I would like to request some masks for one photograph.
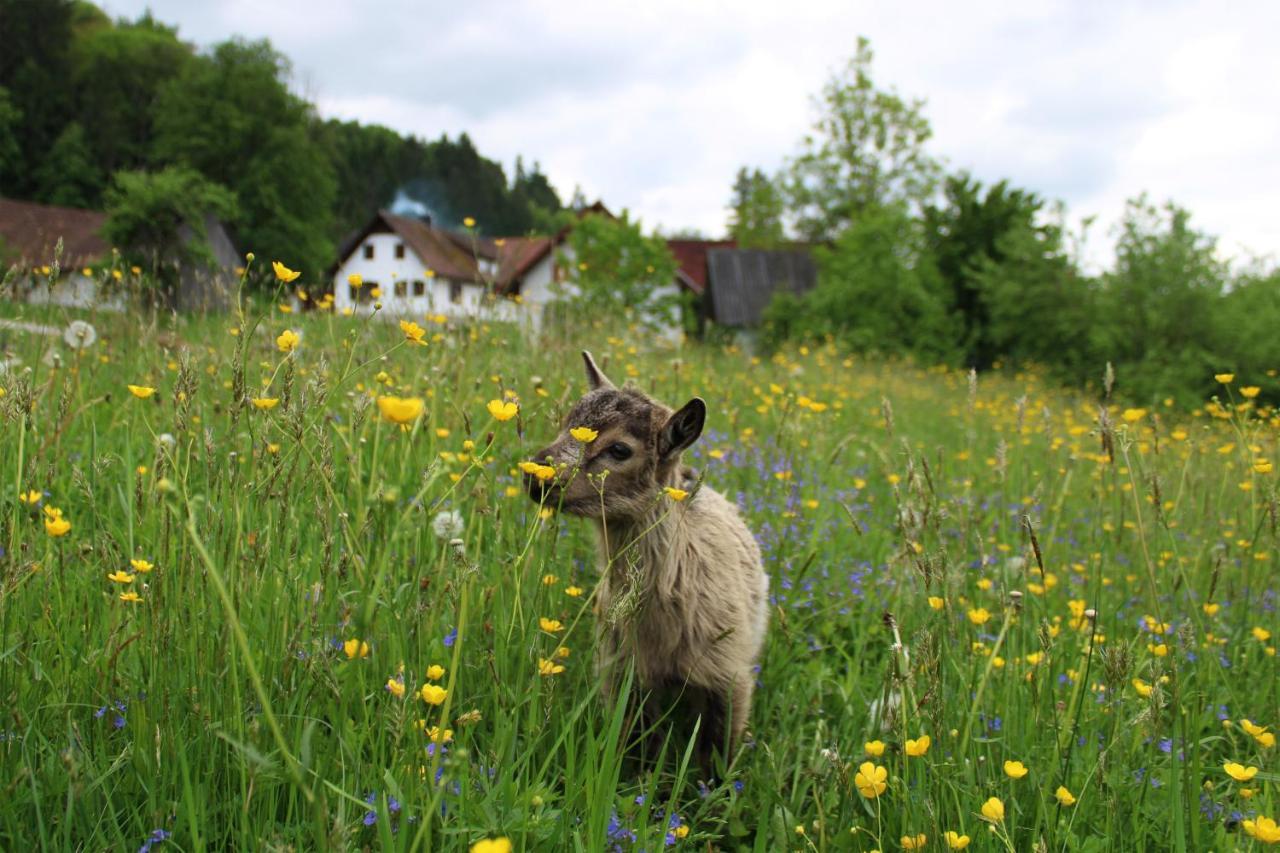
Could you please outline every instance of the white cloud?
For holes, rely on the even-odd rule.
[[[1124,199],[1143,191],[1190,208],[1198,225],[1222,237],[1225,249],[1280,253],[1271,196],[1280,179],[1274,151],[1280,148],[1280,56],[1269,43],[1280,28],[1280,6],[1260,0],[1223,5],[1201,0],[1091,4],[1044,0],[1016,4],[928,2],[693,3],[665,0],[636,4],[543,0],[428,6],[403,0],[370,5],[347,0],[289,0],[265,5],[247,0],[111,0],[109,12],[133,16],[149,5],[185,37],[206,45],[234,34],[268,37],[293,59],[299,85],[329,115],[375,122],[428,137],[467,131],[482,152],[510,165],[517,154],[539,161],[566,198],[575,185],[668,230],[694,226],[714,235],[723,230],[731,180],[741,164],[773,171],[793,152],[809,121],[809,102],[828,75],[851,55],[860,33],[873,41],[877,82],[927,100],[935,153],[986,182],[1002,179],[1067,203],[1074,215],[1097,215],[1105,230],[1122,212]]]

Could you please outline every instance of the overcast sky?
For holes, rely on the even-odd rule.
[[[811,98],[853,52],[858,34],[872,39],[877,83],[926,100],[934,154],[988,182],[1003,179],[1066,203],[1074,217],[1097,216],[1096,241],[1104,246],[1126,198],[1143,191],[1188,207],[1199,227],[1219,236],[1226,253],[1280,254],[1280,49],[1280,2],[987,2],[755,2],[523,0],[437,4],[330,0],[107,0],[111,15],[134,17],[148,7],[187,40],[206,46],[235,34],[268,38],[294,61],[295,89],[318,104],[321,115],[374,122],[426,137],[468,132],[482,153],[511,168],[517,154],[540,162],[566,202],[576,185],[616,209],[628,208],[649,226],[723,233],[732,179],[742,164],[774,171],[793,153],[812,116]]]

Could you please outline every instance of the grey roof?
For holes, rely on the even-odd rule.
[[[776,291],[785,290],[799,295],[811,290],[816,284],[817,273],[816,266],[809,252],[804,250],[756,250],[727,248],[710,250],[707,254],[708,274],[708,313],[716,324],[735,327],[759,325],[765,308]]]

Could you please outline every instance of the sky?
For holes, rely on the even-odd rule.
[[[873,76],[879,86],[922,100],[935,134],[928,149],[952,171],[966,170],[985,183],[1003,180],[1065,204],[1074,221],[1093,218],[1085,258],[1103,264],[1126,200],[1144,191],[1156,202],[1171,200],[1193,212],[1193,225],[1218,237],[1224,256],[1280,257],[1280,49],[1280,4],[1266,0],[1134,2],[957,2],[937,0],[885,3],[815,0],[757,2],[526,0],[433,3],[318,0],[109,0],[102,4],[112,16],[135,17],[147,9],[202,47],[235,35],[268,38],[294,62],[294,89],[317,104],[321,115],[384,125],[428,138],[468,132],[479,150],[512,171],[516,155],[539,162],[566,202],[575,187],[668,232],[695,228],[712,237],[724,234],[732,182],[741,165],[776,172],[795,153],[814,116],[812,99],[853,54],[858,36],[870,38],[875,55]]]

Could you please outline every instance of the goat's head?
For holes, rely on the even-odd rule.
[[[532,455],[532,461],[555,469],[552,477],[544,468],[540,479],[536,473],[525,473],[529,494],[534,500],[575,515],[616,520],[634,519],[646,512],[662,486],[675,485],[681,453],[701,435],[707,409],[703,400],[695,397],[675,412],[632,387],[615,388],[587,352],[583,352],[589,391],[571,408],[555,441]],[[592,441],[581,440],[594,432]]]

